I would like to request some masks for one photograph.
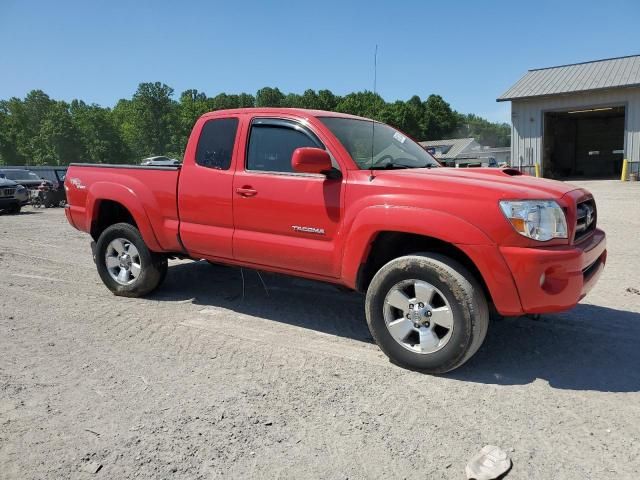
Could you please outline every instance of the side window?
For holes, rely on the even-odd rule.
[[[230,167],[238,124],[238,118],[225,118],[223,119],[213,119],[206,122],[202,129],[198,142],[196,154],[196,163],[202,166],[222,170],[226,170]]]
[[[252,123],[246,165],[247,170],[279,172],[292,172],[291,161],[293,153],[297,148],[308,147],[324,148],[320,142],[307,133],[295,128],[293,124],[288,127],[284,121],[275,121],[271,123]]]

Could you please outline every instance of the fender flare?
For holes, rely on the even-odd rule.
[[[382,232],[395,232],[422,235],[455,245],[496,245],[482,230],[465,220],[449,213],[423,208],[408,206],[375,205],[365,208],[359,212],[353,221],[349,230],[347,243],[343,253],[343,261],[342,276],[347,285],[353,288],[357,285],[357,278],[360,267],[367,259],[371,245],[378,234]]]
[[[85,227],[85,231],[90,232],[93,222],[97,219],[99,208],[97,208],[100,202],[105,200],[117,202],[127,209],[135,221],[138,229],[146,244],[150,250],[161,251],[162,249],[156,237],[145,209],[143,203],[134,191],[122,185],[111,182],[95,182],[89,188],[86,201],[87,211],[86,219],[88,223]]]

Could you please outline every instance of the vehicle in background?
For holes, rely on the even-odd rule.
[[[573,308],[595,284],[604,267],[607,255],[605,233],[597,227],[596,201],[588,191],[566,183],[526,176],[514,169],[480,168],[443,168],[429,153],[403,133],[377,121],[334,112],[279,108],[219,110],[202,116],[196,123],[186,146],[183,166],[140,166],[71,164],[65,184],[70,205],[65,210],[69,223],[92,236],[95,263],[103,283],[116,295],[138,297],[151,293],[165,279],[168,258],[192,258],[316,279],[365,293],[365,313],[371,334],[383,351],[398,365],[438,374],[457,368],[474,355],[486,336],[491,309],[504,316],[557,312]],[[322,307],[320,298],[307,304],[307,315]]]
[[[165,156],[154,156],[143,159],[140,165],[147,166],[174,166],[182,164],[179,160],[170,158]]]
[[[24,168],[11,167],[0,169],[0,173],[4,173],[6,177],[27,188],[27,192],[30,197],[32,202],[36,207],[43,206],[47,207],[64,206],[66,203],[66,193],[64,187],[64,180],[66,173],[67,167],[45,166],[35,166],[28,169]]]
[[[4,173],[5,177],[30,190],[37,189],[43,181],[41,177],[32,171],[24,168],[1,168],[0,173]],[[44,180],[52,185],[54,183]]]
[[[57,188],[51,185],[51,183],[43,179],[42,182],[38,187],[39,188],[30,191],[31,203],[35,208],[46,207],[44,208],[63,207],[66,205],[66,198],[64,186],[61,188]]]
[[[447,167],[462,168],[498,168],[498,163],[494,157],[487,157],[479,158],[475,156],[470,156],[468,157],[461,157],[453,159],[441,160],[442,164]]]
[[[54,166],[41,165],[37,166],[28,166],[22,167],[31,171],[37,175],[41,178],[50,182],[57,188],[62,188],[68,167],[64,166]],[[18,166],[13,168],[19,168]]]
[[[28,203],[29,198],[28,191],[24,186],[18,184],[12,180],[6,178],[4,174],[0,173],[0,210],[6,211],[12,214],[16,214],[20,212],[22,206]]]

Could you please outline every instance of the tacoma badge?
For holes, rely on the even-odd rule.
[[[293,224],[292,229],[297,232],[311,233],[321,235],[325,235],[325,230],[322,228],[299,226],[294,225]]]

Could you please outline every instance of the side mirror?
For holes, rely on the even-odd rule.
[[[318,148],[305,147],[296,149],[293,153],[291,161],[293,172],[304,173],[327,174],[333,170],[330,156],[327,151]]]

